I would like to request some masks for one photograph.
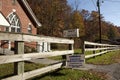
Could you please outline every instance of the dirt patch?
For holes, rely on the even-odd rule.
[[[115,59],[115,62],[120,63],[120,59]]]
[[[103,72],[101,72],[90,70],[90,73],[93,74],[97,75],[99,77],[104,80],[107,80],[108,78],[108,77],[107,73]]]

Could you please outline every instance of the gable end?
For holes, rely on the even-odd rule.
[[[33,12],[26,0],[17,0],[20,5],[24,11],[31,21],[36,28],[38,28],[42,25],[41,24],[36,17]]]

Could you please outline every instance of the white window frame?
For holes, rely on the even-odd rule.
[[[10,13],[7,17],[7,18],[11,25],[8,30],[7,28],[6,31],[11,32],[21,32],[21,23],[19,18],[15,12],[17,10],[12,10],[14,11]],[[11,30],[14,28],[16,30]]]
[[[32,34],[32,26],[30,22],[28,25],[28,26],[27,30],[29,34]]]

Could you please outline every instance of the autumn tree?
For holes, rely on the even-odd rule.
[[[67,4],[67,0],[28,0],[29,3],[31,7],[35,13],[35,14],[41,23],[42,25],[42,27],[38,29],[38,34],[43,35],[52,36],[61,37],[64,35],[62,34],[64,29],[72,29],[79,28],[80,32],[80,39],[85,36],[85,40],[90,41],[98,41],[99,39],[99,22],[98,17],[99,15],[97,11],[94,11],[90,12],[87,10],[77,10],[80,8],[78,8],[80,4],[75,0],[75,10],[73,7],[73,9]],[[102,34],[102,39],[107,39],[105,40],[113,39],[120,36],[120,28],[119,28],[113,24],[104,20],[104,18],[101,13]]]
[[[70,8],[67,4],[67,0],[29,0],[32,7],[38,18],[42,24],[42,26],[39,30],[38,28],[38,34],[42,34],[44,35],[51,36],[62,37],[63,29],[64,29],[66,25],[65,26],[65,21],[68,14],[67,14],[69,10],[70,12]],[[32,4],[33,3],[35,4]]]
[[[84,38],[88,41],[98,41],[99,39],[99,27],[98,24],[99,26],[98,18],[98,14],[99,16],[98,12],[94,11],[93,10],[90,14],[90,12],[86,10],[82,10],[81,13],[83,17],[84,21],[85,27],[86,38]],[[119,36],[120,34],[116,25],[115,27],[114,24],[111,23],[104,20],[104,18],[101,14],[101,22],[102,26],[101,24],[102,28],[101,26],[102,30],[102,35],[101,35],[103,40],[107,40],[114,39],[114,38]]]
[[[71,24],[70,28],[75,29],[77,29],[78,27],[80,36],[81,37],[85,36],[85,30],[84,25],[83,18],[80,12],[78,11],[73,11],[72,15],[71,16]]]

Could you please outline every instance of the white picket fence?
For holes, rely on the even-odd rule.
[[[85,57],[86,59],[100,55],[107,53],[111,51],[113,51],[120,50],[120,45],[116,45],[104,44],[96,43],[85,41],[83,46],[84,46],[83,48],[84,50],[83,49],[84,55],[86,51],[93,51],[93,54],[87,55],[85,55]],[[90,48],[87,48],[86,46],[90,46]]]
[[[61,67],[63,63],[59,63],[49,66],[42,68],[27,72],[24,72],[24,61],[32,60],[33,59],[44,58],[48,57],[59,56],[73,54],[74,52],[73,47],[74,41],[72,40],[60,38],[51,37],[41,36],[37,36],[24,34],[12,33],[4,32],[0,32],[0,40],[8,40],[14,42],[15,42],[15,54],[13,55],[0,55],[0,64],[13,63],[14,63],[16,69],[15,76],[12,76],[1,80],[23,80],[28,79],[41,74],[46,73],[53,70],[60,68],[61,68]],[[41,42],[56,43],[67,44],[69,45],[69,49],[68,50],[60,51],[56,51],[46,52],[32,53],[24,54],[24,41],[27,42],[36,42],[40,43]]]

